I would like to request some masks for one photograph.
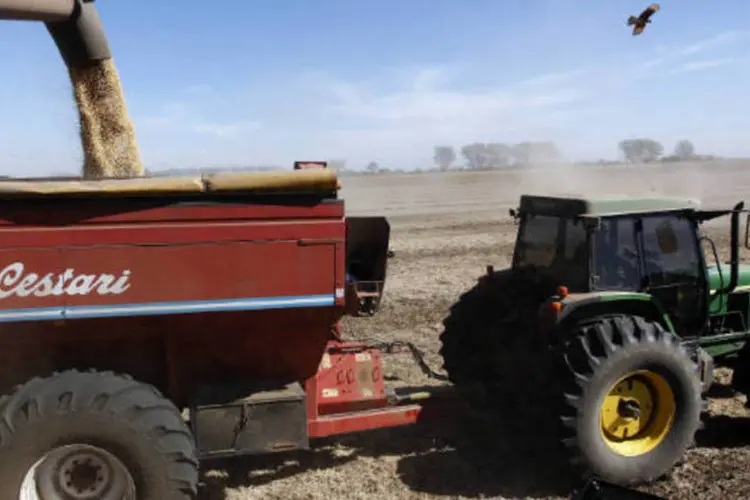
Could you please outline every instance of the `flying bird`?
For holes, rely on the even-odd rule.
[[[632,34],[635,36],[641,34],[644,30],[647,24],[651,23],[651,16],[660,10],[660,7],[658,3],[653,3],[646,8],[640,15],[636,17],[631,15],[628,19],[627,26],[633,26],[633,30]]]

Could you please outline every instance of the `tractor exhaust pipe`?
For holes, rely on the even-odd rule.
[[[739,271],[739,222],[740,214],[744,208],[744,202],[739,202],[734,206],[731,216],[731,231],[730,236],[731,240],[730,257],[730,279],[728,284],[720,293],[728,293],[733,291],[736,287],[738,283]]]

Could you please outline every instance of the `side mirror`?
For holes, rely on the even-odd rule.
[[[748,213],[746,219],[745,236],[744,240],[746,240],[744,244],[746,249],[750,249],[750,213]]]
[[[518,225],[518,223],[520,216],[518,210],[512,208],[508,211],[510,216],[513,220],[514,224]]]

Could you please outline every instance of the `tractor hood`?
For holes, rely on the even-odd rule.
[[[723,276],[723,284],[716,265],[708,266],[707,270],[709,286],[711,290],[716,290],[724,286],[729,282],[731,270],[731,266],[727,263],[720,264],[721,267],[721,276]],[[750,286],[750,265],[744,264],[740,264],[739,269],[737,286],[740,287]]]

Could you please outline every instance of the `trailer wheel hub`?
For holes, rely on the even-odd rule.
[[[124,464],[112,454],[102,449],[86,445],[68,445],[54,450],[38,461],[25,475],[18,500],[135,500],[134,481]]]
[[[625,456],[635,456],[650,452],[658,446],[670,432],[676,407],[674,394],[670,386],[662,376],[650,371],[643,370],[629,374],[617,381],[606,395],[600,409],[601,436],[613,452]]]
[[[89,494],[100,493],[107,485],[111,474],[107,463],[100,457],[97,454],[85,452],[78,453],[74,452],[69,455],[62,463],[58,477],[61,490],[67,494],[74,497]]]

